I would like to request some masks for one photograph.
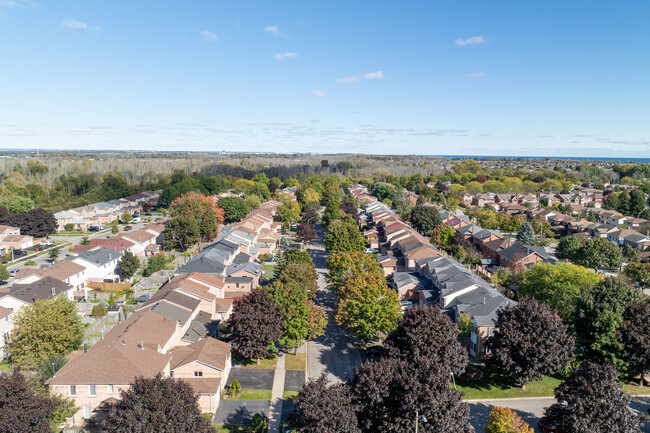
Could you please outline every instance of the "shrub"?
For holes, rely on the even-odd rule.
[[[25,267],[26,266],[36,266],[37,264],[38,263],[34,260],[31,259],[24,262]]]
[[[69,231],[69,232],[74,230],[74,224],[70,223],[69,223],[64,226],[65,231]]]
[[[98,304],[93,307],[91,313],[91,317],[97,318],[105,316],[107,313],[107,311],[103,304]]]

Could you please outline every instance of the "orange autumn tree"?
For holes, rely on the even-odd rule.
[[[218,235],[219,225],[223,223],[224,219],[224,210],[217,205],[213,199],[204,195],[193,192],[187,192],[176,199],[171,203],[170,210],[171,217],[186,217],[190,218],[196,222],[201,240],[206,241],[213,239]]]
[[[495,406],[492,410],[485,429],[485,433],[534,433],[534,430],[513,410],[507,407]]]

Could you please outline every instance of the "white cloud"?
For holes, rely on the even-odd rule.
[[[351,84],[359,82],[361,80],[380,80],[384,78],[383,71],[378,71],[376,72],[364,73],[357,76],[351,76],[340,78],[334,81],[341,84]]]
[[[367,73],[362,75],[361,78],[365,79],[366,80],[374,80],[374,79],[378,80],[383,79],[383,71],[376,71],[378,72]]]
[[[326,93],[320,90],[313,90],[311,93],[312,96],[315,96],[322,97],[326,95]]]
[[[88,24],[75,20],[65,20],[60,23],[61,28],[80,29],[88,29]]]
[[[264,31],[271,34],[275,36],[287,36],[286,34],[282,32],[278,26],[266,26],[264,29]]]
[[[202,36],[205,41],[210,42],[217,42],[219,41],[219,37],[217,35],[212,32],[208,30],[197,30],[197,33]]]
[[[298,56],[298,54],[294,52],[286,52],[284,53],[279,53],[275,54],[275,59],[280,60],[282,60],[290,58],[294,58]]]
[[[465,78],[476,79],[481,79],[486,77],[486,73],[484,72],[477,72],[473,73],[468,73],[461,76]]]
[[[475,36],[465,39],[457,39],[454,41],[454,45],[459,46],[464,46],[471,45],[482,44],[487,42],[485,38],[482,36]]]

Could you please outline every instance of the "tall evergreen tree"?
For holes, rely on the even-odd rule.
[[[532,226],[526,221],[520,228],[517,235],[517,242],[524,245],[532,245],[534,241],[535,232]]]

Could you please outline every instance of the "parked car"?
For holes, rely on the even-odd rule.
[[[545,417],[540,418],[538,422],[539,427],[543,433],[569,433],[569,430],[564,427],[561,423],[551,417],[543,416]]]
[[[123,230],[126,231],[130,231],[134,228],[132,226],[128,225],[129,226],[125,226]]]
[[[131,222],[135,224],[139,223],[141,222],[141,218],[138,216],[139,217],[134,217]]]
[[[13,252],[14,257],[24,256],[27,255],[27,252],[23,250],[19,249],[14,249]]]
[[[18,269],[12,269],[10,272],[10,276],[13,277],[18,273]]]
[[[378,253],[378,250],[369,248],[366,249],[366,254],[374,254]]]
[[[381,357],[383,355],[384,351],[384,346],[380,345],[373,345],[375,346],[368,347],[366,350],[366,354],[369,359],[377,359]]]
[[[45,240],[38,243],[38,244],[42,246],[50,246],[54,245],[54,242],[50,240]]]
[[[160,218],[155,218],[155,220],[153,221],[160,222],[158,221],[163,221],[163,218],[158,217]]]
[[[88,229],[89,232],[96,232],[100,231],[100,226],[90,226]]]
[[[143,215],[148,216],[152,216],[152,213],[148,212],[147,212]]]

